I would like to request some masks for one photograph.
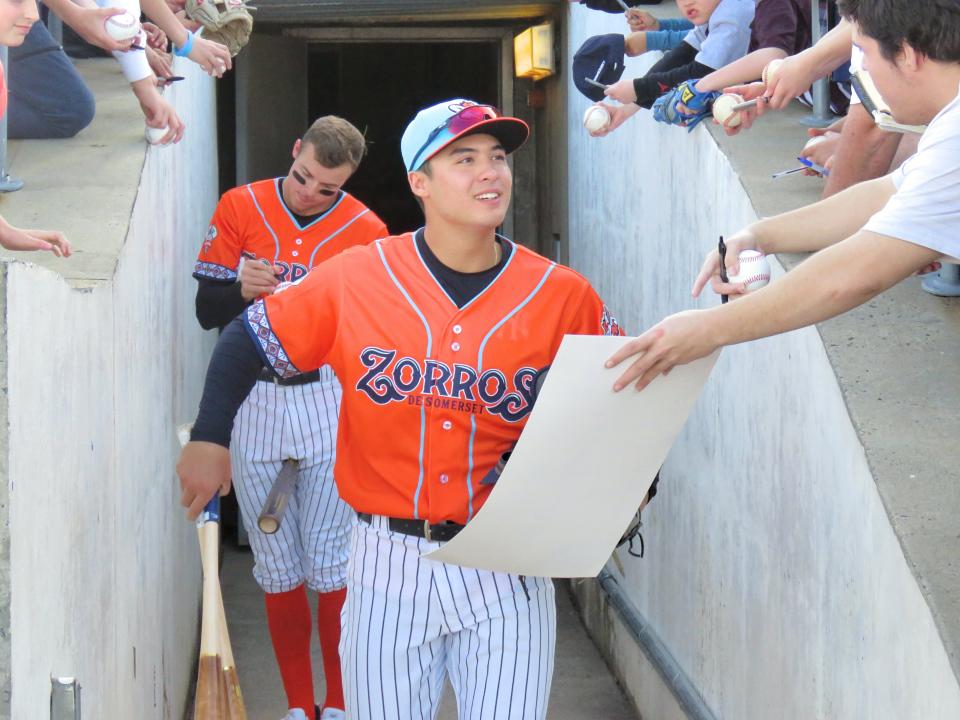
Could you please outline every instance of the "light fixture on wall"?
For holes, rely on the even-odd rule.
[[[536,81],[555,74],[554,41],[553,23],[548,22],[541,25],[529,27],[514,38],[514,51],[515,75],[519,78],[529,78]]]

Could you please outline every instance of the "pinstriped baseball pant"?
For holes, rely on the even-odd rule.
[[[320,381],[302,385],[282,386],[259,380],[237,413],[231,443],[231,461],[234,487],[255,560],[253,574],[260,587],[268,593],[286,592],[304,583],[322,593],[344,588],[351,529],[356,515],[338,496],[333,477],[341,387],[328,366],[320,369]],[[257,526],[257,518],[286,458],[301,460],[295,494],[290,499],[279,530],[273,535],[262,533]]]
[[[354,526],[340,649],[347,713],[350,720],[432,720],[437,714],[445,676],[449,677],[457,698],[458,716],[462,720],[541,720],[545,718],[553,671],[556,630],[555,594],[552,580],[468,569],[419,557],[439,545],[388,530],[384,518],[374,517],[371,525],[361,521]]]

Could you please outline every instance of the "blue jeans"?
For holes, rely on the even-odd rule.
[[[41,22],[36,22],[20,47],[10,47],[8,58],[8,138],[15,139],[69,138],[77,134],[92,121],[95,111],[95,98],[72,63]]]

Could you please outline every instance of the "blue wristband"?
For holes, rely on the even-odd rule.
[[[193,49],[195,34],[193,33],[188,33],[188,37],[184,45],[180,48],[174,47],[174,55],[181,57],[187,57]]]

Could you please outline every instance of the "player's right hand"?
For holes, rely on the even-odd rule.
[[[262,261],[248,260],[243,265],[240,272],[241,294],[244,299],[249,302],[260,296],[273,294],[280,282],[278,275],[282,272],[281,266],[268,264]]]
[[[745,293],[744,284],[730,283],[724,283],[720,278],[720,262],[718,250],[714,249],[707,255],[693,286],[692,293],[693,297],[698,297],[709,280],[713,291],[720,295],[736,296]],[[756,237],[749,228],[741,231],[728,238],[725,243],[726,247],[725,260],[727,278],[739,273],[739,253],[745,250],[754,250],[762,252]]]
[[[217,492],[221,495],[228,494],[231,486],[231,471],[229,450],[215,443],[196,441],[191,441],[186,444],[182,450],[177,466],[177,472],[182,490],[181,505],[187,508],[187,517],[191,520],[196,519],[204,507]]]

